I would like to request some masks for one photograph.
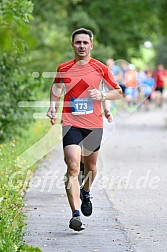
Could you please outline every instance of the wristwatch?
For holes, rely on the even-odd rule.
[[[102,100],[103,102],[106,98],[106,92],[105,91],[101,91]]]

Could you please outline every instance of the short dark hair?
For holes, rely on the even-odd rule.
[[[84,28],[80,28],[78,29],[74,31],[73,30],[72,37],[72,42],[73,42],[76,35],[79,34],[85,34],[89,35],[91,41],[93,41],[93,32],[90,30]]]

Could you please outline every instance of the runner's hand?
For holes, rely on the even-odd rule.
[[[108,122],[112,122],[113,121],[113,117],[109,110],[105,109],[104,113],[106,118],[108,121]]]
[[[90,93],[90,97],[95,100],[102,100],[102,96],[100,91],[96,89],[91,89],[93,90],[88,90]]]
[[[48,109],[48,111],[46,115],[52,120],[50,120],[52,125],[54,125],[56,122],[57,117],[55,108],[51,107]]]

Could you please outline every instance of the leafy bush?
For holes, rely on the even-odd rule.
[[[33,171],[36,167],[34,166],[26,168],[27,160],[23,160],[23,169],[18,166],[19,155],[27,148],[28,148],[41,138],[47,132],[50,127],[50,121],[43,122],[39,121],[30,125],[28,130],[22,130],[24,137],[17,137],[10,141],[0,144],[0,205],[0,251],[5,252],[15,252],[13,251],[21,252],[25,252],[32,251],[40,252],[41,250],[37,248],[30,247],[24,243],[24,241],[26,218],[23,208],[24,204],[23,203],[24,191],[28,185],[27,173],[29,175],[28,177],[30,180]]]
[[[37,81],[34,81],[30,74],[26,74],[26,68],[21,65],[21,59],[18,58],[11,62],[10,61],[5,54],[1,58],[1,66],[0,70],[1,78],[1,90],[0,97],[1,95],[0,104],[0,140],[1,142],[14,136],[20,133],[20,128],[27,124],[28,121],[32,120],[29,114],[29,110],[24,108],[25,109],[18,108],[18,102],[24,100],[34,100],[35,91],[37,86]]]
[[[0,142],[4,141],[6,138],[10,138],[13,135],[18,134],[20,126],[26,123],[23,118],[28,115],[26,110],[22,110],[18,108],[18,101],[22,100],[33,99],[35,88],[34,81],[28,73],[27,75],[26,66],[29,59],[26,53],[28,43],[27,43],[29,36],[29,21],[33,7],[31,1],[25,0],[21,1],[17,0],[5,1],[1,1],[0,6],[0,20],[1,24],[0,29],[1,36],[0,43],[0,83],[1,87],[0,98]]]

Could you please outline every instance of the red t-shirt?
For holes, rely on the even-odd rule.
[[[63,126],[69,125],[81,128],[102,128],[103,126],[101,105],[101,101],[96,100],[92,100],[89,95],[89,90],[94,89],[98,89],[102,80],[109,89],[115,89],[118,85],[112,74],[106,65],[95,59],[91,58],[89,61],[82,65],[75,61],[75,59],[72,60],[59,65],[56,76],[54,80],[55,84],[60,82],[64,83],[65,89],[64,101],[63,105],[62,118],[62,122]]]
[[[154,73],[153,77],[155,78],[157,88],[158,87],[163,88],[165,84],[165,78],[167,78],[167,71],[164,69],[160,70],[158,70]]]

